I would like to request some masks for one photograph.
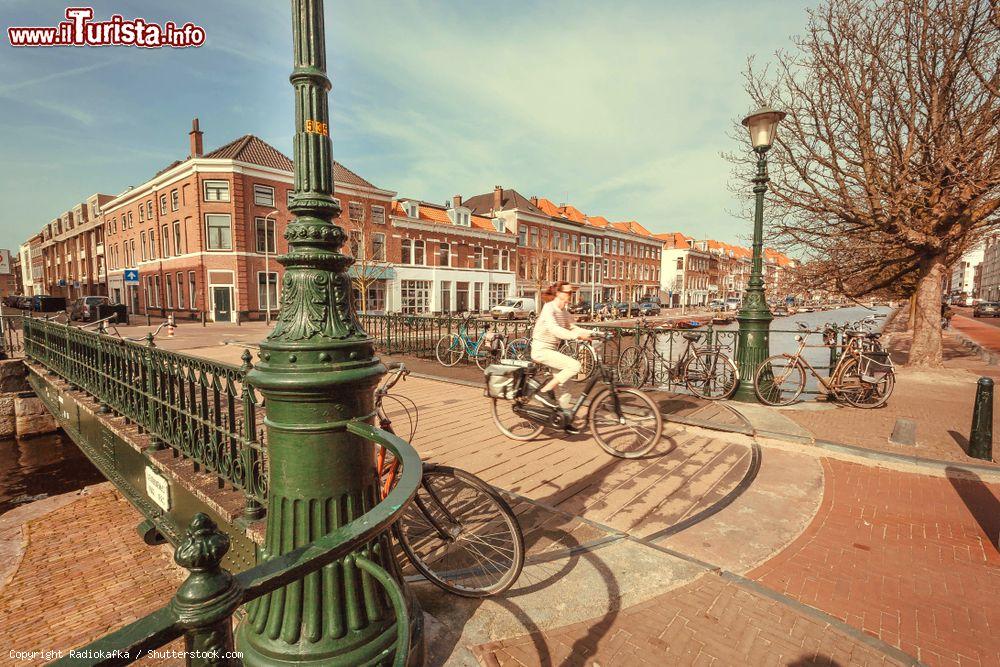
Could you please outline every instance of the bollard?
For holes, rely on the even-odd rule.
[[[983,460],[992,461],[992,423],[993,401],[993,380],[988,377],[981,377],[978,382],[969,441],[969,456]]]
[[[200,313],[202,326],[205,327],[206,325],[206,313],[203,311]]]
[[[147,311],[146,315],[147,325],[145,326],[150,327],[151,325],[151,317]]]

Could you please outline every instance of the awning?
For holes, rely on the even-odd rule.
[[[390,280],[396,278],[396,273],[393,267],[387,266],[372,265],[361,267],[357,265],[352,265],[348,270],[348,274],[352,279],[363,275],[367,279],[385,279]],[[361,273],[363,267],[364,274]]]

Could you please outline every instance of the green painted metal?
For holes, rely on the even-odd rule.
[[[373,390],[386,369],[374,355],[374,345],[356,317],[348,268],[354,260],[339,251],[347,235],[331,221],[341,213],[334,195],[332,144],[330,138],[323,5],[322,0],[292,0],[294,70],[289,78],[295,91],[294,192],[289,208],[295,217],[284,233],[290,250],[277,260],[285,267],[279,313],[272,333],[261,343],[260,363],[247,373],[246,380],[261,392],[267,407],[266,429],[269,484],[266,539],[260,558],[265,564],[371,513],[378,501],[379,491],[373,452],[359,435],[346,427],[351,420],[373,418]],[[236,642],[246,665],[312,664],[333,665],[383,664],[408,652],[414,662],[422,662],[422,654],[397,646],[400,636],[422,646],[420,612],[415,599],[408,595],[387,531],[383,531],[354,553],[267,594],[248,606],[248,614],[238,628]],[[387,571],[405,597],[412,628],[399,629],[400,610],[394,588],[387,596],[371,573],[372,566]]]
[[[993,398],[994,381],[988,377],[981,377],[978,381],[969,440],[969,456],[988,461],[993,461],[992,450]]]
[[[411,634],[421,619],[412,616],[414,609],[408,607],[406,595],[393,574],[365,552],[368,546],[398,520],[415,495],[421,481],[422,464],[415,450],[399,437],[360,421],[346,423],[345,430],[360,439],[359,445],[374,442],[385,447],[402,462],[399,480],[387,496],[363,515],[306,544],[260,563],[251,569],[230,578],[215,566],[223,551],[212,527],[202,518],[196,517],[187,531],[191,534],[174,555],[180,564],[193,564],[205,570],[197,579],[180,587],[188,606],[178,604],[176,598],[164,607],[89,644],[53,663],[60,666],[100,666],[129,664],[152,650],[190,633],[197,633],[226,615],[223,611],[261,598],[314,574],[323,575],[350,560],[370,581],[372,595],[386,595],[392,620],[384,646],[367,661],[359,659],[354,664],[406,664],[408,657],[420,659],[419,645],[408,651],[420,634]],[[203,640],[212,645],[224,645],[224,638]],[[196,555],[200,549],[211,550],[210,554]],[[186,639],[196,646],[197,638]],[[384,592],[374,584],[387,587]]]
[[[757,172],[754,179],[755,206],[751,273],[741,308],[738,314],[739,331],[736,349],[736,361],[741,379],[732,400],[746,402],[758,402],[753,385],[753,379],[758,367],[770,354],[770,324],[773,319],[765,297],[763,270],[763,205],[769,179],[767,173],[766,152],[769,147],[757,148]]]
[[[245,379],[250,367],[246,357],[241,368],[179,353],[156,349],[150,338],[144,343],[136,343],[50,321],[26,317],[23,322],[24,354],[74,386],[92,395],[102,406],[134,423],[154,441],[156,447],[170,447],[177,455],[191,460],[198,470],[216,474],[220,485],[227,485],[244,493],[247,518],[261,518],[267,496],[267,472],[264,435],[257,426],[262,412],[260,395]]]

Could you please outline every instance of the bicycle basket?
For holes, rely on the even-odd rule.
[[[881,351],[871,351],[860,354],[859,363],[859,370],[862,382],[875,383],[880,381],[889,373],[893,371],[892,363],[887,352]]]
[[[504,364],[494,364],[487,367],[484,372],[486,380],[485,395],[491,398],[510,400],[515,398],[523,383],[525,371],[524,367]]]

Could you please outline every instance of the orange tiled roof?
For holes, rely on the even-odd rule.
[[[598,227],[606,227],[613,224],[608,221],[607,219],[602,216],[588,216],[586,219],[587,224]]]
[[[651,232],[636,221],[630,221],[616,222],[610,223],[613,228],[623,231],[644,236],[652,236]]]
[[[420,201],[419,206],[419,220],[425,222],[448,225],[462,229],[459,225],[454,225],[448,215],[447,209],[441,206]],[[470,227],[493,232],[497,231],[490,218],[470,213]],[[392,205],[392,214],[401,217],[408,217],[399,200],[393,200]]]

